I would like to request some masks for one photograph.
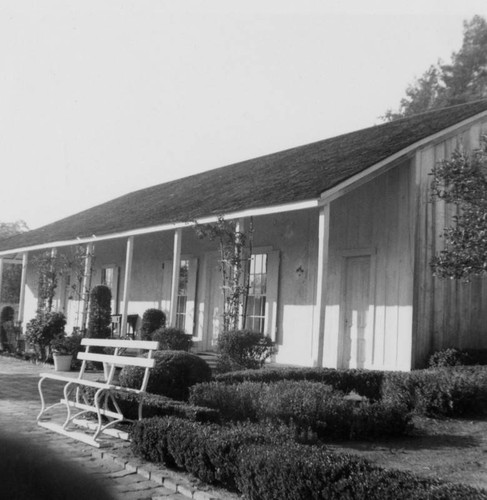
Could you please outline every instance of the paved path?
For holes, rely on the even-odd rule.
[[[66,461],[77,465],[82,470],[108,488],[115,500],[149,499],[184,500],[191,498],[195,500],[236,499],[235,495],[219,490],[210,489],[190,476],[176,473],[134,457],[130,451],[128,443],[110,437],[103,448],[97,449],[85,444],[47,430],[36,425],[36,416],[41,408],[37,386],[40,371],[51,371],[52,367],[48,365],[40,366],[0,355],[0,427],[7,435],[19,437],[42,447],[47,456],[57,456]],[[55,382],[47,392],[47,402],[59,400],[63,386]]]

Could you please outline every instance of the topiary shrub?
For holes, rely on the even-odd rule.
[[[189,402],[193,405],[211,408],[219,411],[224,421],[243,421],[247,420],[258,421],[258,407],[260,394],[264,385],[260,383],[244,382],[240,384],[230,385],[217,382],[209,382],[194,385],[190,389],[190,393]]]
[[[380,400],[383,381],[389,372],[375,370],[353,369],[314,368],[294,367],[275,367],[271,365],[262,369],[244,370],[228,373],[224,373],[216,375],[215,380],[230,384],[237,384],[245,381],[249,381],[266,383],[277,382],[282,380],[299,381],[305,380],[309,381],[320,382],[331,386],[336,390],[348,393],[353,391],[372,400]]]
[[[376,437],[405,435],[410,429],[411,416],[404,404],[363,401],[357,405],[354,401],[347,400],[342,392],[336,391],[331,387],[318,382],[300,381],[280,381],[275,383],[265,384],[253,382],[244,382],[240,384],[229,385],[218,382],[197,385],[191,388],[190,402],[194,405],[205,406],[218,410],[224,420],[233,420],[270,421],[294,426],[300,440],[306,441],[319,439],[370,439]]]
[[[218,339],[218,348],[220,353],[219,370],[238,368],[258,368],[262,367],[266,360],[272,355],[274,347],[274,343],[269,336],[265,336],[261,333],[247,330],[239,330],[235,331],[230,331],[221,333]]]
[[[289,429],[260,424],[240,423],[227,426],[223,426],[193,422],[174,417],[144,419],[135,423],[131,432],[132,450],[137,454],[150,461],[161,462],[168,466],[175,466],[185,469],[200,479],[208,483],[219,483],[230,489],[235,489],[235,478],[238,468],[238,452],[241,447],[251,444],[277,444],[293,439]]]
[[[14,316],[14,309],[10,306],[4,306],[1,311],[0,316],[0,347],[6,350],[10,349],[10,345],[8,333],[9,327],[13,326]]]
[[[189,351],[193,344],[192,336],[177,328],[169,327],[171,328],[161,328],[152,333],[152,340],[159,342],[159,349],[163,350],[184,351]]]
[[[237,489],[248,500],[297,500],[324,499],[337,500],[346,499],[381,500],[387,499],[404,500],[480,500],[487,499],[487,492],[467,485],[449,483],[435,479],[423,478],[407,472],[376,467],[366,460],[348,455],[330,452],[323,447],[307,446],[294,443],[287,443],[274,446],[263,444],[251,444],[240,448],[238,455],[238,464],[236,476]]]
[[[87,337],[94,338],[109,338],[111,335],[111,292],[110,288],[104,285],[97,285],[92,290],[90,295],[89,316],[88,328],[87,333]]]
[[[164,312],[159,309],[152,308],[146,310],[143,314],[142,318],[141,333],[141,340],[151,340],[152,333],[157,330],[165,327],[166,323],[166,316]]]
[[[147,388],[147,392],[162,395],[179,400],[187,400],[189,393],[189,387],[197,383],[210,381],[211,377],[211,370],[206,361],[195,355],[182,351],[168,351],[156,351],[153,356],[156,361],[154,368],[151,371]],[[144,368],[127,366],[122,369],[120,375],[120,382],[123,387],[136,388],[140,388],[143,378]]]

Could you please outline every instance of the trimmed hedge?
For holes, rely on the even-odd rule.
[[[188,352],[191,348],[193,344],[192,335],[186,333],[182,329],[170,327],[169,328],[163,327],[152,332],[151,339],[159,342],[159,349],[163,350],[180,351],[184,351]]]
[[[267,359],[272,355],[274,348],[274,343],[270,337],[259,332],[248,330],[238,330],[222,332],[218,339],[218,348],[220,355],[218,361],[218,369],[222,372],[231,370],[245,368],[250,369],[257,368],[261,368]]]
[[[156,351],[153,356],[156,361],[154,368],[151,370],[146,392],[157,394],[180,400],[187,400],[189,393],[189,387],[197,383],[211,380],[211,370],[208,364],[201,358],[195,355],[182,351]],[[121,386],[131,388],[140,387],[144,373],[144,369],[140,367],[127,366],[121,369],[119,378]]]
[[[229,384],[233,384],[240,383],[244,381],[268,383],[283,380],[292,380],[296,381],[305,380],[324,383],[333,387],[334,389],[347,393],[354,391],[360,395],[373,400],[379,400],[381,397],[381,389],[384,378],[389,372],[385,372],[376,370],[367,370],[357,369],[339,370],[328,368],[301,368],[297,367],[275,368],[273,367],[256,370],[245,370],[229,373],[217,375],[215,380]]]
[[[237,471],[237,453],[242,446],[250,444],[274,444],[292,439],[290,429],[278,429],[272,426],[241,423],[227,427],[222,427],[215,424],[202,424],[173,417],[144,419],[135,423],[131,431],[132,449],[135,453],[150,461],[163,463],[168,466],[181,468],[186,470],[207,483],[219,483],[230,489],[235,489],[235,478]]]
[[[428,364],[430,368],[447,367],[466,365],[487,365],[487,349],[469,349],[461,350],[457,348],[447,348],[433,353],[430,357]]]
[[[396,372],[388,374],[384,381],[383,388],[383,401],[393,404],[404,404],[408,409],[424,415],[434,417],[471,415],[487,413],[487,366],[464,366],[460,367],[412,371],[407,373]]]
[[[267,420],[295,426],[298,433],[304,439],[308,439],[308,429],[322,439],[370,439],[376,437],[404,435],[410,428],[411,416],[404,405],[399,403],[363,402],[357,406],[353,401],[344,400],[344,393],[334,391],[331,387],[321,383],[305,381],[282,381],[270,384],[247,382],[241,384],[229,385],[219,382],[199,384],[191,388],[189,401],[194,405],[203,406],[219,410],[224,420],[238,421],[247,420],[263,422]]]
[[[143,417],[147,418],[169,416],[173,416],[191,421],[206,423],[220,423],[221,419],[220,414],[217,410],[205,407],[191,405],[181,401],[173,400],[167,397],[148,393],[142,394],[143,395],[120,390],[112,393],[123,414],[126,419],[138,420],[138,407],[141,397],[143,402]],[[97,389],[86,387],[83,393],[92,401]]]
[[[149,460],[183,468],[205,482],[221,484],[230,489],[235,489],[251,500],[294,500],[345,499],[382,500],[386,498],[417,500],[426,498],[434,500],[487,500],[487,494],[484,490],[422,478],[400,471],[381,469],[360,458],[330,452],[324,447],[302,445],[290,442],[287,431],[253,424],[242,424],[230,427],[194,423],[171,417],[141,420],[134,425],[132,432],[132,448],[134,452]]]
[[[190,388],[189,402],[194,405],[206,407],[218,410],[221,416],[224,421],[243,421],[247,420],[258,421],[258,403],[263,386],[261,383],[245,382],[238,384],[230,385],[219,382],[209,382],[197,384]]]

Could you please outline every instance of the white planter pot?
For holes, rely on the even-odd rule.
[[[71,364],[73,356],[72,355],[68,355],[58,354],[54,353],[53,355],[55,371],[70,371],[71,369]]]

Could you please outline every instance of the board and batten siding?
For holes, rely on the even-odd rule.
[[[444,228],[452,224],[455,208],[431,197],[432,168],[437,162],[450,157],[452,152],[458,147],[462,147],[469,151],[479,147],[481,135],[487,134],[487,120],[483,119],[470,125],[455,133],[418,150],[415,156],[413,169],[414,195],[417,208],[416,227],[415,270],[415,295],[413,327],[414,336],[413,367],[424,366],[430,354],[437,350],[450,347],[469,348],[487,348],[487,278],[473,278],[469,284],[456,280],[440,279],[433,276],[430,264],[432,257],[443,249],[444,245],[442,235]]]
[[[344,303],[344,280],[347,258],[351,257],[370,256],[370,284],[366,342],[367,355],[364,367],[376,369],[410,369],[411,362],[414,236],[409,222],[411,214],[411,197],[410,193],[411,159],[405,158],[385,173],[331,203],[329,271],[325,323],[323,366],[346,367],[342,355],[344,331],[343,319]]]

